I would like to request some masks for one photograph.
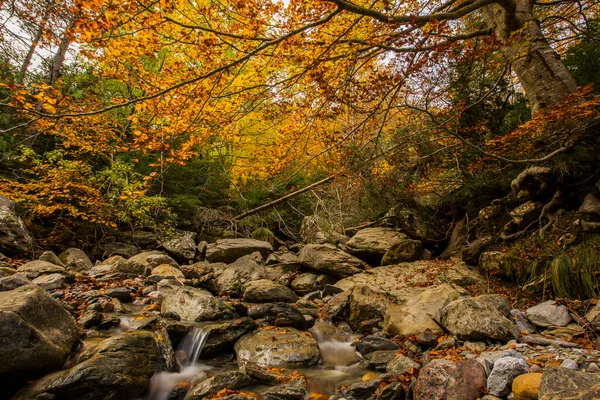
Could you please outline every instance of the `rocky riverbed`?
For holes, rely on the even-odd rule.
[[[578,313],[563,303],[550,300],[521,310],[511,308],[509,299],[492,291],[487,279],[458,259],[432,260],[402,232],[387,228],[369,228],[367,232],[358,232],[347,246],[324,244],[295,245],[274,250],[269,243],[251,239],[225,239],[210,243],[197,243],[186,235],[149,252],[119,244],[94,263],[79,249],[69,249],[58,255],[46,251],[36,260],[3,259],[0,263],[0,370],[3,399],[228,399],[263,398],[280,400],[344,398],[353,400],[438,399],[583,399],[600,397],[600,355],[594,342],[599,305]],[[364,260],[372,263],[388,265],[372,268]]]

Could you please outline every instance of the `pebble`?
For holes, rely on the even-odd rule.
[[[595,363],[591,362],[593,363],[590,363],[587,369],[588,372],[598,372],[600,371],[600,367]]]
[[[576,370],[578,369],[578,365],[577,362],[571,359],[565,359],[560,365],[560,367]]]

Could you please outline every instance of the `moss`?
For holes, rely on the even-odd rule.
[[[251,235],[252,239],[260,240],[268,242],[275,248],[276,248],[284,244],[281,240],[276,237],[272,231],[265,227],[261,227],[253,231]]]
[[[597,297],[599,286],[598,274],[600,271],[600,236],[595,236],[580,244],[571,248],[559,255],[553,260],[550,273],[553,290],[556,296],[572,299],[585,299]]]

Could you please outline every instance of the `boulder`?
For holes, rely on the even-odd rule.
[[[360,363],[361,367],[371,370],[384,371],[387,369],[387,365],[398,357],[399,353],[395,350],[378,350],[367,354],[364,356]]]
[[[245,317],[226,321],[207,324],[202,326],[202,329],[208,332],[208,335],[201,352],[200,357],[205,358],[211,356],[216,355],[228,350],[232,350],[235,343],[241,336],[256,328],[257,324],[250,317]]]
[[[513,255],[507,252],[497,251],[489,251],[481,254],[479,261],[479,268],[487,274],[500,276],[517,282],[522,281],[529,278],[536,265],[535,262]]]
[[[490,394],[500,397],[507,396],[511,391],[513,381],[517,376],[531,372],[529,366],[524,359],[516,357],[503,357],[494,362],[492,370],[487,379],[487,387]]]
[[[39,260],[35,260],[26,263],[22,265],[17,268],[17,272],[22,273],[30,279],[34,279],[38,277],[43,275],[56,274],[62,274],[64,275],[69,273],[65,268],[51,263],[46,261]]]
[[[193,260],[196,254],[197,247],[195,242],[196,232],[180,231],[173,236],[161,242],[162,247],[176,259],[182,261]]]
[[[269,255],[266,259],[266,265],[287,264],[299,264],[298,256],[290,251],[278,251]]]
[[[322,244],[308,244],[300,251],[299,258],[300,262],[307,267],[317,271],[341,278],[353,275],[362,272],[363,262],[357,258],[346,253],[332,245]]]
[[[147,252],[143,252],[132,257],[123,262],[115,262],[115,266],[114,271],[122,273],[148,276],[155,267],[164,264],[168,264],[175,267],[178,267],[177,262],[167,255],[159,251],[149,251]],[[108,263],[106,259],[104,263]]]
[[[524,313],[516,309],[510,310],[511,318],[516,324],[520,332],[527,335],[535,333],[536,329],[534,325],[528,320]]]
[[[400,346],[396,343],[389,340],[384,337],[380,336],[373,335],[369,335],[360,339],[356,343],[356,349],[363,357],[368,354],[380,350],[397,350]]]
[[[65,266],[63,263],[54,252],[50,251],[44,251],[40,256],[38,259],[44,261],[46,261],[64,268]]]
[[[148,279],[154,282],[157,282],[163,279],[175,278],[181,280],[185,279],[184,273],[178,268],[169,264],[162,264],[152,269],[150,277]]]
[[[19,274],[12,275],[0,278],[0,292],[10,291],[22,286],[33,284],[29,279]]]
[[[353,288],[349,301],[349,317],[348,322],[353,330],[359,330],[364,322],[378,320],[382,322],[385,314],[392,304],[393,300],[387,293],[373,289],[370,285],[358,285]]]
[[[539,390],[541,383],[542,377],[542,373],[527,373],[518,376],[513,380],[512,385],[512,390],[515,400],[537,400],[539,395]]]
[[[20,287],[14,290],[0,293],[0,358],[4,360],[0,365],[0,374],[9,373],[26,373],[47,372],[61,367],[75,342],[80,337],[75,321],[65,309],[42,289],[36,286],[29,285]]]
[[[578,371],[565,368],[551,366],[547,366],[543,372],[541,383],[539,389],[539,400],[571,400],[596,399],[600,398],[600,375],[593,373]]]
[[[586,220],[595,221],[600,220],[600,199],[593,193],[588,193],[585,198],[583,202],[579,209],[579,212],[586,215]]]
[[[444,307],[441,312],[441,322],[452,333],[463,339],[473,340],[489,338],[489,339],[506,341],[519,338],[520,334],[515,323],[507,318],[509,314],[509,308],[507,302],[502,296],[496,295],[484,295],[473,298],[469,297],[460,298],[451,302]]]
[[[75,248],[69,248],[59,255],[58,257],[68,270],[79,272],[84,272],[88,271],[94,266],[88,257],[82,250]]]
[[[400,355],[389,361],[386,367],[386,371],[391,374],[399,376],[410,372],[414,369],[420,369],[421,366],[410,358],[402,355]]]
[[[522,191],[527,191],[531,196],[547,188],[548,184],[552,177],[552,172],[550,168],[546,167],[535,166],[526,169],[519,174],[511,183],[511,190],[516,194]]]
[[[341,392],[342,398],[349,400],[363,400],[372,399],[382,383],[381,379],[373,378],[375,379],[370,379],[363,382],[359,382],[353,383],[345,387],[340,388]]]
[[[206,253],[206,260],[210,262],[220,262],[231,263],[244,256],[249,255],[255,252],[260,252],[263,258],[265,258],[274,251],[271,244],[267,242],[253,239],[221,239],[207,246]]]
[[[569,324],[572,319],[566,307],[558,304],[554,300],[550,300],[530,308],[525,311],[525,314],[529,320],[531,322],[535,325],[541,327],[558,326],[563,327]]]
[[[154,374],[158,357],[157,345],[153,334],[146,331],[137,331],[120,334],[105,340],[85,351],[81,355],[78,364],[71,368],[47,376],[34,383],[16,396],[14,400],[45,399],[113,400],[137,398],[148,387],[150,378]]]
[[[514,209],[508,214],[512,217],[512,222],[517,229],[520,230],[526,229],[530,224],[537,221],[541,213],[544,204],[540,202],[527,201]]]
[[[102,245],[101,248],[103,251],[102,258],[104,259],[109,258],[115,256],[120,256],[126,258],[130,258],[136,255],[140,252],[139,248],[133,245],[121,242],[110,242]]]
[[[5,197],[0,195],[0,252],[18,258],[23,258],[32,253],[32,239],[29,234],[24,223],[16,213],[17,203]]]
[[[305,377],[299,377],[288,382],[278,385],[267,390],[264,394],[265,400],[302,400],[307,397],[308,389],[308,384]]]
[[[403,305],[391,307],[386,313],[384,321],[384,331],[387,335],[394,336],[411,336],[424,332],[429,329],[433,333],[438,334],[442,333],[441,328],[429,317],[432,316],[439,321],[441,318],[441,310],[451,301],[456,300],[461,294],[450,285],[443,284],[436,287],[430,288],[410,299]]]
[[[54,273],[56,274],[43,275],[36,278],[32,281],[32,283],[39,286],[45,290],[52,290],[61,289],[66,286],[66,281],[67,277],[62,274]]]
[[[164,292],[164,297],[161,306],[161,315],[169,317],[178,317],[183,320],[193,321],[197,322],[223,320],[236,318],[237,316],[232,307],[215,297],[209,292],[203,289],[187,287],[178,287],[169,286],[161,288],[161,293]]]
[[[255,305],[248,309],[248,316],[254,319],[262,319],[270,325],[281,327],[292,327],[301,330],[309,329],[312,325],[297,308],[287,303],[267,303],[269,304]]]
[[[349,253],[358,257],[373,265],[380,265],[384,254],[395,244],[402,240],[408,239],[406,234],[397,229],[382,227],[360,229],[346,244]]]
[[[200,400],[212,395],[214,395],[224,389],[234,390],[243,388],[248,386],[252,383],[252,379],[247,374],[236,371],[232,371],[230,372],[224,372],[216,375],[195,385],[186,395],[185,400]]]
[[[411,262],[422,258],[423,248],[422,242],[410,239],[401,239],[392,245],[383,256],[381,263],[381,265],[391,265],[406,262]]]
[[[481,398],[484,394],[486,382],[486,376],[484,368],[475,360],[470,360],[459,362],[453,362],[443,359],[437,359],[430,362],[422,368],[415,384],[413,394],[415,400],[447,399],[450,400],[475,400]]]
[[[217,276],[216,283],[221,293],[234,297],[241,297],[243,293],[243,288],[246,283],[257,280],[266,279],[266,274],[265,267],[256,262],[254,257],[251,254],[240,258],[220,271],[214,271]]]
[[[296,368],[314,365],[318,363],[320,357],[319,348],[316,341],[311,334],[287,327],[272,329],[264,328],[244,336],[234,345],[239,365],[242,366],[250,362],[262,367],[283,367]]]
[[[435,241],[442,240],[445,236],[443,229],[440,229],[441,225],[437,219],[434,211],[430,208],[422,206],[415,202],[407,206],[399,206],[391,208],[384,217],[384,221],[400,228],[412,238],[423,241]]]
[[[315,284],[318,278],[318,274],[308,273],[301,273],[293,279],[291,283],[291,287],[297,294],[304,295],[309,293],[314,290]]]
[[[493,241],[493,236],[487,236],[485,237],[478,238],[464,245],[461,250],[461,259],[469,265],[478,265],[481,256],[484,251]]]
[[[252,303],[262,303],[281,302],[294,303],[300,298],[289,288],[266,279],[247,282],[243,287],[243,300]]]

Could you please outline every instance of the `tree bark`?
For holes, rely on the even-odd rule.
[[[525,91],[530,103],[533,113],[541,110],[550,105],[560,103],[567,96],[575,91],[577,86],[575,81],[556,52],[545,38],[538,23],[533,16],[534,0],[499,0],[497,4],[488,5],[482,8],[482,14],[486,23],[495,33],[498,39],[505,43],[503,50]]]
[[[67,51],[72,39],[71,33],[72,23],[70,23],[65,29],[62,35],[60,43],[56,53],[55,53],[51,67],[50,73],[48,79],[48,84],[53,85],[57,81],[60,76],[60,71],[64,63],[66,56]]]

